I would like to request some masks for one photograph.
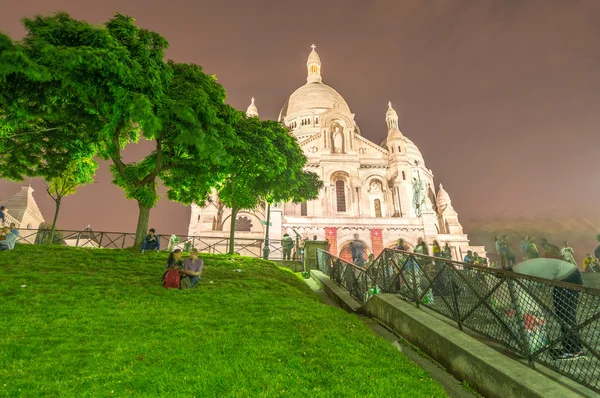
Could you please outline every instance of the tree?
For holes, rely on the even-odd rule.
[[[47,68],[33,61],[30,56],[31,50],[27,44],[14,42],[7,36],[0,33],[0,121],[0,178],[22,181],[26,177],[39,176],[50,179],[61,175],[67,165],[78,159],[91,156],[95,153],[94,140],[94,132],[100,126],[91,124],[92,120],[87,119],[85,112],[78,112],[79,106],[68,93],[63,93],[60,80],[55,79]]]
[[[169,199],[189,203],[203,200],[219,174],[214,170],[228,163],[229,159],[221,144],[234,134],[227,121],[232,114],[224,104],[225,92],[213,76],[206,75],[199,66],[164,62],[164,51],[169,43],[157,33],[137,27],[132,18],[118,14],[103,26],[92,26],[85,22],[72,19],[66,12],[50,16],[23,20],[28,33],[22,44],[5,43],[4,62],[0,53],[0,68],[10,69],[12,59],[16,60],[19,74],[13,81],[25,80],[27,88],[40,96],[29,99],[14,112],[9,104],[22,92],[16,83],[11,85],[11,94],[1,103],[10,115],[24,113],[26,122],[16,122],[29,141],[34,141],[33,133],[48,136],[49,128],[82,127],[100,158],[112,160],[113,183],[124,189],[127,198],[136,200],[139,208],[135,245],[140,246],[147,228],[150,210],[158,201],[157,185],[159,179],[167,186]],[[122,153],[129,143],[137,143],[142,137],[153,142],[154,150],[139,162],[124,162]],[[38,172],[40,155],[47,152],[49,148],[40,148],[21,163],[32,163],[26,173]],[[69,140],[57,144],[58,149],[68,148],[72,141],[69,135]],[[16,149],[20,144],[16,142],[10,145]],[[11,79],[14,73],[5,72]]]
[[[285,127],[279,123],[272,121],[261,121],[254,117],[247,117],[243,116],[238,121],[235,127],[239,138],[228,150],[235,160],[228,170],[224,181],[219,190],[219,199],[231,209],[229,253],[233,253],[234,249],[235,228],[237,215],[241,209],[253,210],[258,206],[261,200],[265,200],[269,203],[279,201],[312,199],[317,196],[322,183],[314,173],[305,172],[303,169],[306,163],[306,158],[294,137],[290,135]]]
[[[61,205],[63,197],[75,194],[78,188],[83,185],[93,182],[94,177],[97,166],[97,162],[90,158],[84,158],[72,163],[66,167],[66,169],[62,175],[51,179],[46,184],[46,190],[49,195],[55,202],[55,213],[50,230],[49,240],[52,242]]]

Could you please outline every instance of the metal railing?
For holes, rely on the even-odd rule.
[[[44,229],[18,229],[17,243],[40,244],[54,244],[78,247],[123,249],[134,246],[135,233],[111,232],[85,230],[81,231],[69,230],[57,230],[50,242],[50,230]],[[194,247],[201,253],[222,254],[228,253],[230,239],[226,237],[194,236],[177,235],[175,241],[170,234],[157,234],[161,249],[170,251],[177,248],[187,251]],[[262,257],[263,253],[264,239],[242,238],[234,238],[234,252],[243,256]],[[269,239],[269,258],[277,260],[283,258],[281,241]]]
[[[540,363],[600,393],[600,290],[569,283],[552,281],[450,260],[390,249],[386,249],[365,269],[360,269],[360,274],[355,283],[364,290],[372,280],[383,293],[397,294],[408,301],[428,308],[456,322],[459,329],[467,328],[501,344],[517,355],[527,359],[530,366]],[[342,260],[328,253],[318,256],[318,266],[321,271],[334,276],[333,280],[363,303],[368,297],[355,294],[336,276],[347,264],[341,265]],[[561,356],[566,353],[584,353],[575,357]],[[351,284],[351,289],[358,289]]]
[[[371,290],[378,287],[371,275],[370,276],[364,268],[335,256],[321,249],[317,249],[317,266],[319,270],[325,274],[338,285],[344,288],[355,298],[361,302],[365,302],[371,295],[376,292]]]

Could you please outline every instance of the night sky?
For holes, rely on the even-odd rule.
[[[91,23],[103,23],[117,12],[134,16],[140,26],[159,32],[171,43],[166,56],[175,60],[200,64],[226,87],[229,103],[244,111],[254,95],[261,117],[275,119],[286,98],[306,80],[306,60],[313,42],[321,58],[324,83],[333,87],[346,99],[364,136],[379,144],[386,137],[385,113],[390,100],[400,116],[400,130],[420,148],[428,167],[434,171],[436,185],[443,182],[464,225],[473,219],[528,216],[555,213],[583,216],[594,209],[599,197],[600,123],[600,0],[401,0],[381,1],[348,0],[258,1],[164,1],[0,0],[0,30],[19,40],[24,34],[20,18],[62,10]],[[125,199],[123,191],[111,184],[106,162],[101,164],[95,184],[82,188],[77,195],[64,199],[58,226],[67,229],[80,229],[89,224],[97,231],[134,231],[137,218],[137,203]],[[163,200],[152,213],[150,223],[161,233],[186,233],[190,214],[185,206]],[[45,195],[43,181],[33,179],[34,194],[46,219],[51,222],[54,203]],[[0,181],[0,200],[16,192],[19,184]],[[128,148],[127,159],[135,159],[148,152],[148,144]]]

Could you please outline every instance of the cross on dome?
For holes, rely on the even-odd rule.
[[[311,46],[312,50],[308,57],[307,64],[308,74],[307,78],[307,82],[311,83],[312,82],[321,82],[322,78],[320,73],[321,71],[321,61],[319,56],[315,50],[316,46],[313,44]]]
[[[389,108],[393,107],[392,106],[392,104],[390,100],[388,103]]]
[[[251,99],[251,104],[254,104],[255,103],[255,99],[253,96]]]

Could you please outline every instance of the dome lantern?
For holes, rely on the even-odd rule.
[[[388,133],[387,137],[388,149],[393,153],[401,153],[406,152],[404,138],[402,134],[398,128],[398,117],[396,111],[392,108],[391,101],[388,104],[388,109],[386,113],[386,123],[388,127]],[[397,148],[397,152],[393,148]]]
[[[321,61],[319,56],[315,50],[316,46],[314,44],[311,46],[312,50],[309,56],[307,62],[307,70],[308,74],[307,78],[307,82],[311,83],[316,82],[322,82],[321,71]]]
[[[388,128],[388,130],[395,129],[393,128],[398,129],[398,116],[396,112],[393,108],[391,102],[388,102],[388,109],[386,113],[386,121]]]
[[[247,116],[250,117],[257,117],[259,116],[257,107],[256,107],[255,103],[255,99],[253,96],[251,99],[251,103],[248,107],[246,113]]]

